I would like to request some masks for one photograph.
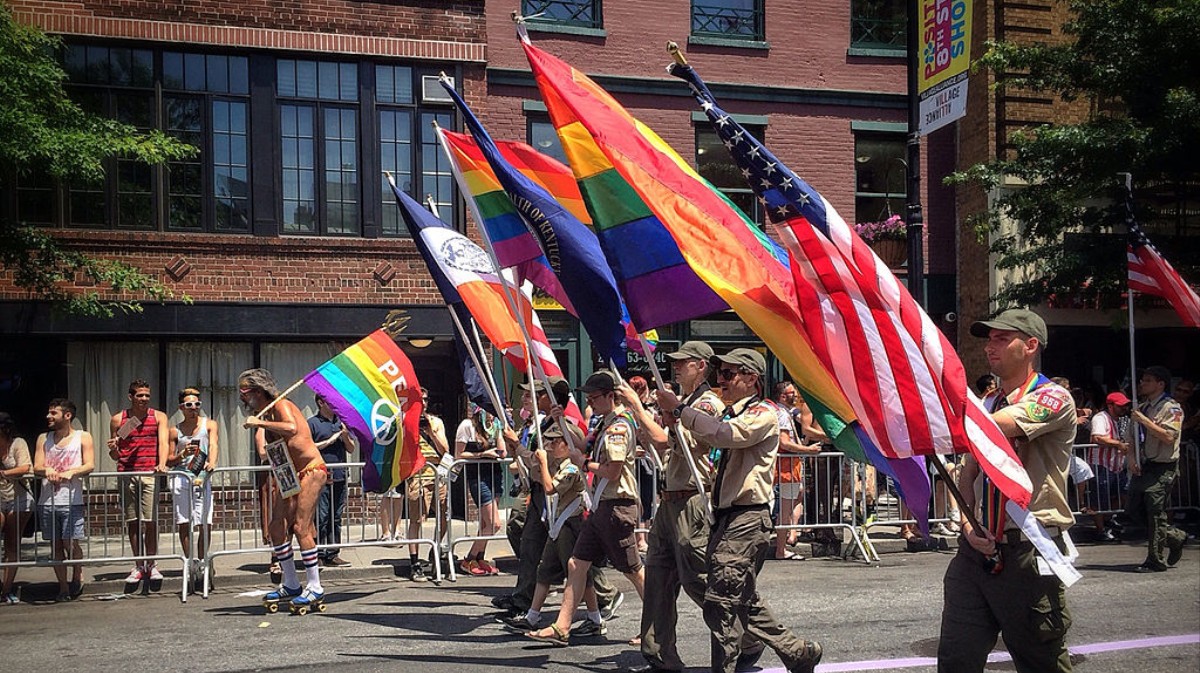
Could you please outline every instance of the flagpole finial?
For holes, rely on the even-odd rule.
[[[667,46],[667,51],[680,66],[685,66],[688,64],[685,56],[677,43],[673,41],[668,41]]]
[[[439,71],[439,82],[446,85],[453,86],[453,82],[451,78],[443,71]]]
[[[533,15],[533,17],[526,17],[522,15],[517,10],[511,11],[511,19],[516,25],[517,35],[521,42],[529,44],[530,40],[528,34],[526,24],[527,19],[536,17],[541,15],[541,13]]]
[[[388,312],[380,328],[394,340],[406,329],[408,322],[412,319],[404,309],[395,309]]]

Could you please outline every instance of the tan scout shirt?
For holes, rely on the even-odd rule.
[[[685,408],[681,413],[681,423],[698,439],[722,450],[717,469],[719,483],[714,485],[714,509],[741,506],[769,504],[772,498],[774,465],[779,445],[779,427],[774,409],[762,401],[749,397],[735,403],[727,414],[728,420],[709,416],[694,408]]]
[[[1048,527],[1055,526],[1065,529],[1073,525],[1074,519],[1066,497],[1067,480],[1076,430],[1077,417],[1073,400],[1069,392],[1057,384],[1049,383],[1021,395],[1021,391],[1014,391],[1008,396],[1009,405],[995,412],[993,416],[1008,416],[1024,433],[1026,438],[1012,438],[1012,442],[1033,486],[1033,492],[1029,510],[1039,522]],[[1006,531],[1019,528],[1010,518],[1005,525]]]
[[[676,435],[673,431],[669,433],[669,443],[663,457],[665,463],[664,476],[664,489],[670,491],[698,490],[692,473],[686,458],[679,449]],[[691,452],[702,481],[702,490],[709,491],[713,477],[713,468],[709,459],[710,444],[698,438],[680,423],[679,428],[680,432],[691,447]],[[724,405],[719,396],[712,389],[707,389],[694,399],[689,406],[701,413],[714,418],[721,416]]]
[[[601,465],[613,462],[622,462],[623,466],[619,479],[610,480],[600,495],[600,500],[617,499],[636,499],[638,495],[635,473],[636,447],[636,426],[626,412],[614,413],[610,412],[604,418],[597,432],[593,452],[594,460]]]
[[[584,490],[585,483],[582,471],[569,457],[558,460],[557,466],[552,460],[550,468],[553,484],[553,493],[558,496],[557,511],[562,513],[573,502],[580,497]],[[581,516],[585,508],[580,507],[572,517]]]
[[[1182,407],[1176,400],[1164,394],[1152,401],[1147,401],[1139,406],[1139,410],[1156,424],[1165,429],[1172,438],[1171,442],[1164,442],[1148,432],[1143,432],[1141,436],[1141,453],[1143,461],[1163,463],[1170,463],[1179,460],[1181,431],[1184,414]],[[1131,420],[1126,431],[1126,441],[1133,447],[1133,433],[1144,429],[1143,425]]]

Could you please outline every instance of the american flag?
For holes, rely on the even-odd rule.
[[[1162,297],[1171,305],[1185,325],[1191,327],[1200,327],[1200,297],[1161,255],[1149,240],[1134,216],[1131,189],[1126,185],[1126,223],[1129,237],[1127,252],[1129,290]]]
[[[805,318],[805,329],[819,357],[834,374],[868,435],[886,456],[894,458],[937,453],[972,453],[993,483],[1014,503],[1026,509],[1031,497],[1031,483],[1012,446],[968,387],[962,364],[950,344],[901,283],[820,194],[788,168],[716,104],[714,97],[690,66],[673,65],[670,71],[688,82],[706,114],[757,196],[789,251],[801,313]]]

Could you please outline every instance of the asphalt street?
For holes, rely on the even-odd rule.
[[[556,648],[523,641],[495,621],[488,599],[509,589],[514,577],[468,578],[439,586],[413,583],[401,577],[339,578],[336,571],[325,573],[330,611],[303,617],[264,614],[258,597],[239,595],[266,586],[221,587],[208,598],[181,604],[177,594],[121,597],[90,595],[69,604],[35,603],[0,607],[0,634],[7,670],[85,670],[101,672],[292,670],[311,667],[328,672],[420,670],[426,673],[449,673],[527,670],[612,672],[639,662],[639,654],[625,642],[636,634],[641,605],[623,578],[628,599],[603,638]],[[901,670],[933,671],[927,660],[935,654],[941,603],[941,580],[949,552],[887,555],[879,566],[823,558],[799,562],[768,562],[759,585],[779,617],[803,637],[822,641],[826,654],[819,671]],[[1200,670],[1200,550],[1192,543],[1178,567],[1166,573],[1145,575],[1131,572],[1144,556],[1144,547],[1129,545],[1083,546],[1080,566],[1085,579],[1067,593],[1075,622],[1069,636],[1077,671],[1163,673]],[[697,607],[681,601],[680,648],[692,671],[707,670],[707,635]],[[760,663],[766,671],[782,670],[771,652]],[[1010,662],[989,664],[989,670],[1013,670]]]

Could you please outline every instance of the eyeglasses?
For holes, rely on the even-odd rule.
[[[197,401],[198,402],[185,402],[181,403],[181,407],[188,409],[197,409],[201,407],[201,402]]]

